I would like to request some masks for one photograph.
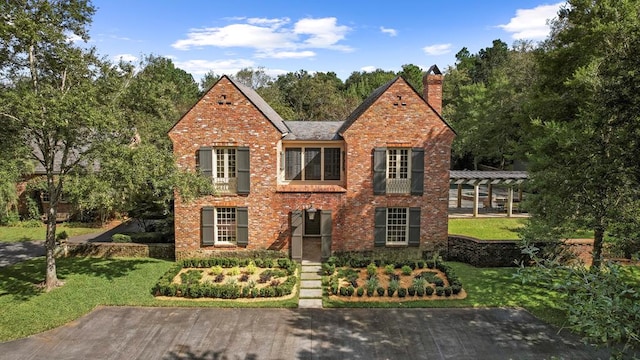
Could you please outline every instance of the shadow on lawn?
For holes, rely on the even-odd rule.
[[[153,261],[146,259],[91,258],[60,258],[56,259],[57,275],[59,280],[63,281],[67,278],[74,275],[82,275],[110,280],[126,276],[141,265]],[[43,292],[43,291],[38,285],[44,281],[46,270],[46,263],[45,258],[38,258],[7,267],[2,269],[0,273],[0,296],[12,296],[17,300],[26,300]]]

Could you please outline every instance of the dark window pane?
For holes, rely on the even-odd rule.
[[[285,180],[301,180],[301,148],[287,148],[285,152]]]
[[[305,148],[305,180],[321,180],[321,148]]]
[[[341,148],[324,148],[324,180],[340,180],[341,154]]]

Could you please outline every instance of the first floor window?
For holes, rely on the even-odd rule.
[[[236,208],[216,208],[216,212],[215,233],[215,243],[236,243]]]
[[[205,207],[201,209],[201,226],[202,244],[205,245],[231,244],[245,247],[248,243],[248,211],[246,207]]]
[[[374,246],[378,247],[403,245],[404,246],[420,246],[421,240],[421,233],[420,229],[421,221],[421,208],[417,207],[379,207],[375,209]]]
[[[391,245],[398,244],[406,244],[408,239],[408,229],[409,225],[408,218],[408,208],[387,208],[386,231],[386,243]]]

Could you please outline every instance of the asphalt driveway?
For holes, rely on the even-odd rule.
[[[516,309],[232,309],[102,307],[74,322],[53,330],[27,338],[0,344],[0,358],[5,359],[227,359],[512,359],[589,359],[608,358],[608,353],[585,346],[574,336],[565,332],[558,334],[557,330],[541,322],[524,310]]]

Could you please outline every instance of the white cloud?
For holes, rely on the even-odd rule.
[[[309,18],[302,19],[290,26],[290,18],[239,18],[227,19],[240,22],[221,27],[215,27],[191,29],[185,38],[178,40],[171,45],[178,50],[186,50],[208,46],[224,48],[237,47],[255,49],[258,57],[308,57],[316,55],[311,51],[298,51],[302,49],[326,49],[350,51],[350,47],[338,44],[351,29],[346,26],[338,25],[335,17],[313,19]]]
[[[288,59],[292,59],[307,58],[313,57],[317,54],[312,51],[307,50],[305,51],[288,51],[270,52],[258,53],[255,57],[262,58]]]
[[[294,34],[301,35],[308,35],[308,38],[304,42],[304,47],[317,48],[330,48],[348,51],[351,48],[341,45],[336,45],[339,41],[344,39],[347,32],[351,30],[348,26],[337,25],[337,19],[333,17],[316,19],[308,18],[299,20],[295,25],[293,30]]]
[[[378,67],[372,66],[365,66],[360,68],[360,71],[367,72],[374,72],[377,68]]]
[[[387,34],[392,37],[397,36],[397,30],[395,29],[390,28],[380,27],[380,31],[383,33]]]
[[[449,44],[436,44],[427,46],[423,48],[423,51],[428,55],[443,55],[448,53],[452,51],[451,50],[452,44],[447,43]]]
[[[531,9],[517,9],[515,17],[511,17],[509,24],[497,25],[507,32],[512,33],[512,39],[521,39],[542,40],[548,36],[550,29],[546,21],[557,16],[558,11],[565,2],[560,2],[552,5],[541,5]]]
[[[256,65],[252,60],[242,59],[216,60],[213,61],[209,60],[201,60],[193,59],[195,60],[178,61],[174,61],[175,66],[188,72],[194,75],[203,75],[212,70],[217,74],[224,74],[231,75],[236,73],[243,68],[251,67],[255,67]]]
[[[138,57],[135,56],[131,54],[119,54],[114,56],[111,58],[115,61],[134,62],[138,60]]]
[[[79,36],[73,33],[67,33],[66,36],[68,42],[73,43],[79,42],[83,42],[83,39]]]

